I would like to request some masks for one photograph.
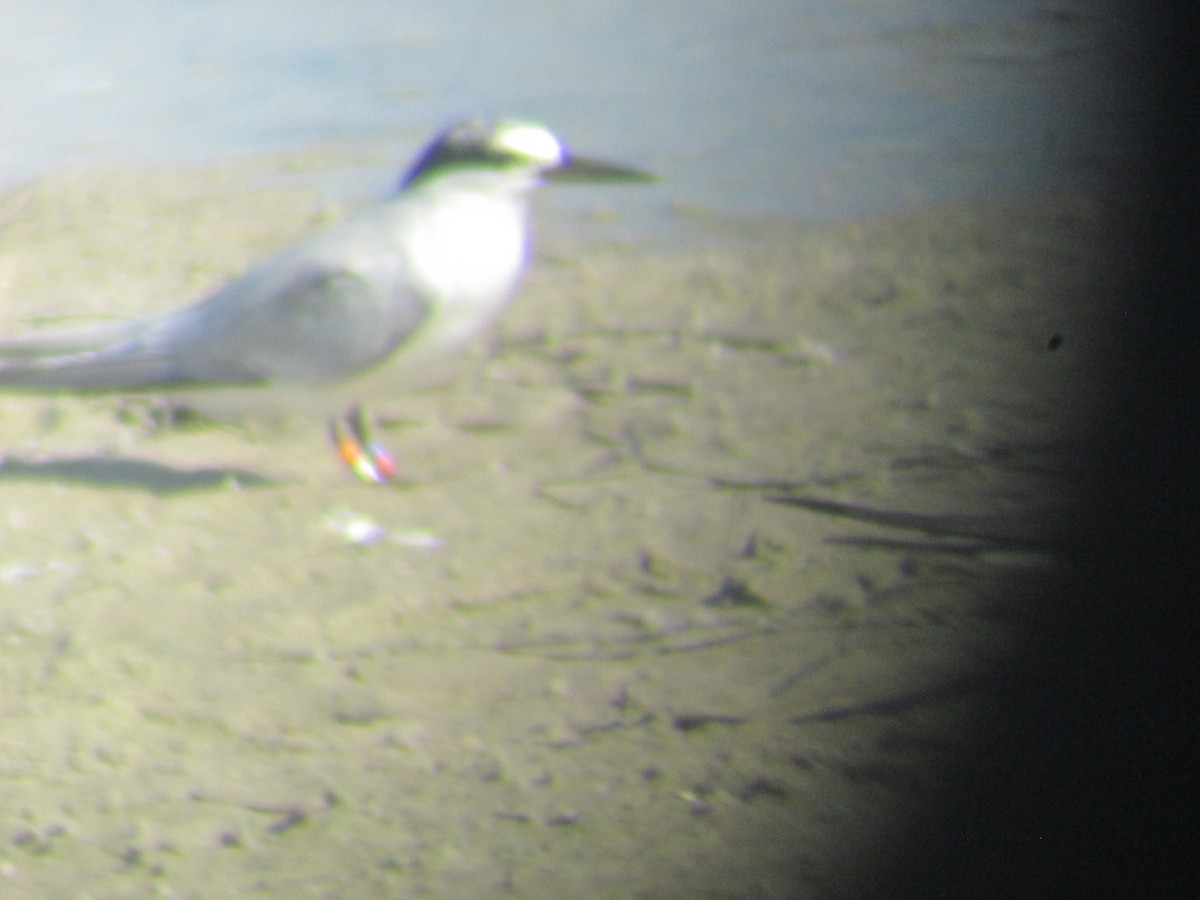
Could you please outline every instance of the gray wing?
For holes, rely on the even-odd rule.
[[[341,266],[325,264],[302,248],[260,266],[194,306],[165,315],[77,331],[56,338],[54,334],[0,346],[0,385],[98,391],[279,382],[318,384],[345,379],[377,365],[403,344],[428,317],[429,305],[407,286],[397,254],[376,255],[367,265]]]
[[[233,283],[174,321],[161,339],[174,363],[174,380],[192,384],[271,383],[319,384],[340,381],[374,367],[393,353],[427,320],[429,305],[406,285],[401,272],[305,266],[261,279],[250,277]]]

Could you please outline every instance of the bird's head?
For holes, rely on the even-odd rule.
[[[640,170],[571,154],[560,139],[542,125],[520,120],[481,121],[472,120],[451,127],[437,136],[418,158],[401,183],[401,190],[420,185],[456,173],[493,173],[500,176],[512,176],[514,183],[531,187],[544,182],[653,181],[655,177]]]

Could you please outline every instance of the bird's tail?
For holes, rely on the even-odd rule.
[[[15,360],[64,355],[92,350],[121,343],[133,336],[137,320],[121,320],[34,333],[12,337],[0,337],[0,366]]]
[[[146,319],[106,323],[31,335],[0,339],[0,387],[33,390],[62,390],[91,391],[143,389],[174,382],[172,361],[166,354],[150,352],[139,338],[146,329]]]

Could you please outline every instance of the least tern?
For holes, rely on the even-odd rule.
[[[554,181],[653,181],[645,171],[573,155],[557,137],[540,124],[518,120],[470,121],[441,132],[420,154],[391,197],[332,228],[280,252],[193,305],[164,314],[0,340],[0,387],[39,391],[113,392],[180,391],[200,388],[269,386],[309,389],[350,381],[390,363],[422,361],[452,352],[487,327],[511,297],[528,263],[530,198],[537,186]],[[333,421],[332,431],[342,457],[363,480],[381,482],[392,473],[390,457],[367,436],[362,412],[354,409]]]

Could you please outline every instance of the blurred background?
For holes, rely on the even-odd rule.
[[[345,151],[346,166],[314,176],[325,193],[348,198],[378,196],[432,131],[466,114],[502,114],[540,119],[582,151],[630,161],[667,176],[661,191],[622,194],[634,220],[653,222],[709,211],[828,220],[906,209],[921,204],[1099,185],[1140,155],[1136,86],[1123,74],[1137,69],[1139,46],[1128,11],[1112,0],[1078,3],[1031,0],[761,0],[749,5],[706,0],[575,0],[569,3],[393,0],[237,2],[233,0],[136,0],[118,5],[82,0],[37,4],[0,0],[0,190],[56,170],[107,163],[184,166],[221,164],[264,152],[335,146]],[[600,203],[591,192],[557,192],[553,204]]]

